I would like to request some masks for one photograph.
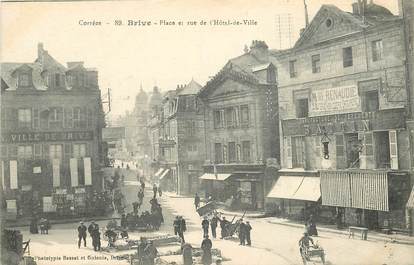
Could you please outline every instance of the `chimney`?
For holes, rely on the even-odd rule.
[[[359,7],[359,3],[358,2],[354,2],[353,4],[352,2],[352,13],[356,15],[359,15],[360,13]]]
[[[82,61],[79,61],[75,62],[67,62],[67,67],[70,68],[71,68],[78,65],[83,66],[84,64],[84,62]]]
[[[43,43],[38,43],[37,50],[38,53],[37,58],[39,59],[41,63],[43,62],[42,57],[43,57],[44,49]]]
[[[268,59],[268,48],[267,44],[263,41],[257,40],[253,40],[251,45],[250,48],[250,53],[259,58],[259,59],[266,60]]]

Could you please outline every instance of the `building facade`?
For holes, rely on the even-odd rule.
[[[366,5],[362,2],[353,4],[353,13],[345,12],[332,5],[323,5],[310,24],[303,32],[293,48],[285,51],[274,53],[279,74],[279,110],[281,122],[282,168],[279,172],[280,176],[268,197],[275,202],[284,214],[305,218],[311,214],[317,214],[320,219],[337,220],[345,224],[365,226],[372,228],[390,227],[404,228],[404,203],[408,198],[410,187],[409,171],[411,167],[409,133],[406,126],[408,99],[405,85],[406,75],[402,19],[381,6],[371,3]]]
[[[98,72],[94,69],[85,68],[82,62],[70,62],[66,67],[57,62],[39,43],[38,48],[38,57],[34,63],[1,63],[1,157],[2,191],[9,212],[19,215],[28,215],[41,212],[47,212],[65,215],[87,211],[87,202],[93,192],[101,192],[103,188],[101,169],[105,160],[105,155],[102,149],[102,138],[101,131],[105,124],[98,81]]]
[[[160,109],[161,113],[154,122],[155,126],[152,126],[151,141],[157,145],[153,147],[159,155],[155,158],[159,164],[158,169],[155,175],[163,189],[171,190],[181,194],[191,194],[198,191],[198,178],[202,172],[202,167],[204,159],[204,127],[203,112],[198,102],[197,95],[202,86],[192,79],[187,85],[180,85],[174,90],[169,91],[165,94]]]
[[[224,201],[233,198],[233,206],[240,208],[248,208],[255,209],[264,207],[264,196],[267,192],[268,180],[265,175],[266,165],[270,158],[279,160],[279,140],[273,136],[278,132],[277,105],[277,87],[276,70],[269,58],[270,53],[266,44],[262,41],[253,41],[249,51],[242,55],[229,61],[220,72],[203,87],[199,94],[204,110],[206,160],[204,167],[204,175],[200,178],[206,196],[211,196],[215,199]]]

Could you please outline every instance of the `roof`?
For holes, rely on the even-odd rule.
[[[386,22],[400,20],[401,18],[392,14],[389,10],[381,6],[374,4],[368,4],[365,12],[365,16],[344,11],[333,5],[328,5],[326,4],[321,6],[317,13],[312,20],[308,27],[307,26],[295,44],[294,48],[304,45],[308,46],[313,44],[311,38],[318,30],[324,19],[330,16],[339,18],[340,24],[348,23],[345,28],[350,32],[358,32],[364,29],[370,28],[382,25]],[[321,39],[324,40],[337,37],[344,34],[343,32],[337,31],[333,31],[325,36],[327,37]]]
[[[177,95],[194,95],[198,93],[202,87],[202,86],[193,79],[182,89],[182,90],[177,93]]]
[[[12,63],[6,62],[1,64],[1,78],[7,86],[7,90],[16,90],[18,81],[18,77],[15,73],[16,70],[21,67],[26,66],[32,69],[32,80],[34,88],[38,90],[46,90],[47,88],[46,84],[41,75],[43,70],[42,66],[38,63]]]

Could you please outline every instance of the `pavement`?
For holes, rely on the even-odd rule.
[[[304,229],[303,225],[286,220],[272,217],[258,218],[260,212],[247,212],[245,218],[253,226],[252,235],[252,246],[240,246],[237,239],[231,240],[224,240],[212,237],[213,248],[221,249],[222,256],[229,260],[222,263],[226,265],[290,265],[303,264],[298,249],[298,241],[301,237]],[[319,237],[314,238],[325,250],[328,265],[347,265],[352,264],[359,265],[384,264],[410,265],[414,264],[414,246],[410,244],[404,244],[377,239],[373,233],[368,234],[368,240],[349,239],[347,235],[326,227],[319,226]],[[21,228],[25,241],[31,239],[31,253],[36,259],[37,264],[84,265],[128,264],[126,260],[120,260],[116,258],[125,253],[130,253],[134,251],[106,252],[94,252],[91,245],[89,236],[87,240],[87,247],[77,248],[77,223],[55,224],[47,235],[31,235],[26,227]],[[153,236],[173,234],[173,221],[176,215],[183,215],[187,222],[187,230],[184,235],[187,242],[199,248],[202,240],[201,218],[195,210],[192,197],[179,196],[163,191],[163,196],[157,199],[162,204],[165,223],[161,227],[160,231],[152,232],[131,232],[130,237],[134,239],[143,236]],[[127,211],[132,211],[132,203],[136,198],[139,183],[136,179],[136,172],[132,171],[125,176],[123,189],[127,204]],[[149,208],[149,199],[152,195],[151,185],[147,184],[142,211]],[[239,212],[222,211],[231,218],[236,214],[243,214]],[[314,259],[307,264],[321,264],[320,260]],[[101,228],[105,226],[106,221],[98,221]],[[107,242],[103,240],[101,245],[106,246]],[[217,234],[220,234],[220,228],[217,228]]]

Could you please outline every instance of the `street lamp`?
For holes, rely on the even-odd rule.
[[[326,132],[325,131],[321,139],[321,143],[323,144],[323,155],[324,159],[328,160],[329,158],[329,148],[330,138],[328,137]]]

